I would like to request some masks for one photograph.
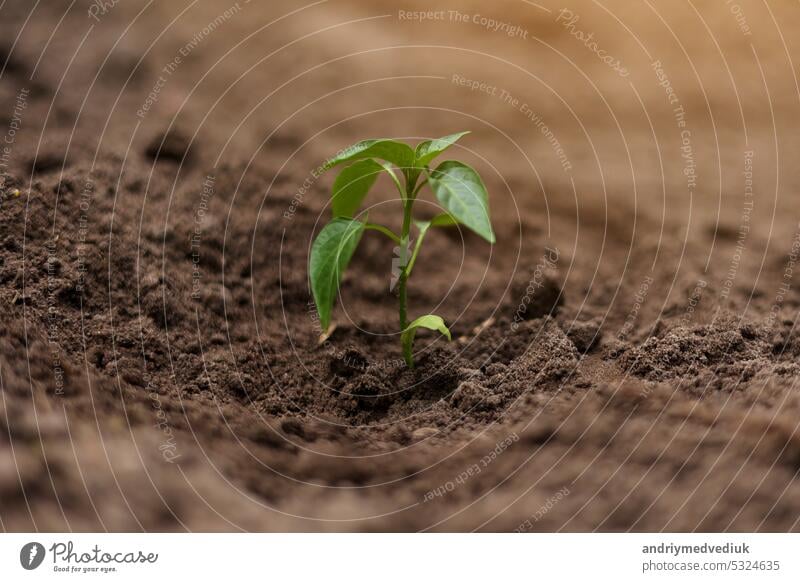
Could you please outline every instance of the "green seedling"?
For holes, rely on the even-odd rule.
[[[402,350],[407,365],[413,366],[413,342],[418,329],[423,328],[439,332],[451,340],[451,334],[441,317],[429,313],[408,322],[407,285],[424,239],[430,228],[451,226],[460,224],[470,229],[493,245],[496,239],[490,222],[487,190],[478,173],[468,165],[457,161],[445,161],[432,170],[430,163],[469,131],[431,140],[422,141],[414,148],[402,142],[386,139],[360,141],[326,162],[325,170],[347,164],[334,181],[332,192],[332,220],[322,229],[312,245],[309,263],[309,269],[312,292],[323,330],[328,330],[341,279],[365,231],[376,231],[388,237],[399,247],[399,269],[397,286]],[[358,213],[364,199],[382,172],[387,174],[399,192],[403,207],[402,227],[399,235],[386,226],[369,222],[367,217]],[[428,221],[413,220],[413,206],[424,185],[430,187],[444,211]],[[412,250],[412,225],[417,231]]]

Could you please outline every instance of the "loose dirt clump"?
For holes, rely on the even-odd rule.
[[[681,327],[668,331],[661,337],[650,337],[642,346],[629,349],[620,359],[620,364],[632,373],[647,379],[657,381],[694,375],[707,371],[729,378],[737,378],[752,368],[766,365],[769,361],[770,347],[764,338],[766,333],[749,325],[738,326],[732,317],[725,321],[707,326]]]

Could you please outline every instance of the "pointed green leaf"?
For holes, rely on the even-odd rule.
[[[488,194],[482,180],[475,170],[465,164],[455,161],[446,161],[430,172],[428,181],[436,196],[446,211],[459,222],[472,230],[492,244],[496,241],[489,217]]]
[[[345,162],[369,158],[376,158],[390,162],[402,169],[412,166],[414,162],[414,151],[411,147],[404,143],[388,139],[375,139],[362,141],[343,150],[324,164],[326,170]]]
[[[366,159],[358,161],[347,167],[338,175],[333,185],[332,196],[332,207],[333,217],[353,217],[358,210],[364,198],[375,182],[380,172],[384,169],[382,165],[371,159]]]
[[[419,328],[424,328],[439,332],[451,341],[451,334],[444,321],[440,316],[429,314],[420,317],[413,321],[401,334],[401,340],[405,361],[411,367],[413,367],[413,360],[412,349],[416,333]]]
[[[464,132],[453,134],[437,139],[424,141],[417,145],[415,153],[415,165],[422,167],[426,166],[436,157],[443,152],[462,137],[471,132]]]
[[[309,262],[309,270],[313,296],[319,315],[323,331],[327,330],[330,324],[332,310],[338,291],[343,272],[348,265],[364,231],[365,223],[347,218],[335,218],[322,229],[312,246]]]

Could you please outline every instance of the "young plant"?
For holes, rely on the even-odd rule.
[[[399,271],[397,284],[402,351],[407,365],[413,367],[413,342],[418,328],[438,331],[450,340],[452,335],[441,317],[430,313],[408,322],[407,285],[426,233],[431,228],[462,224],[493,244],[496,240],[489,217],[488,193],[478,173],[467,165],[457,161],[445,161],[432,170],[429,164],[469,131],[419,143],[415,148],[401,142],[387,139],[362,141],[344,150],[324,164],[325,170],[348,163],[335,179],[332,190],[332,219],[321,231],[312,245],[309,268],[312,291],[323,330],[328,329],[341,278],[351,259],[364,232],[370,230],[382,233],[399,247]],[[356,216],[361,204],[381,172],[388,174],[398,191],[403,205],[402,227],[398,235],[386,226],[369,222],[367,217]],[[413,206],[421,190],[427,183],[445,211],[428,221],[413,220]],[[412,249],[412,225],[416,227],[417,233]]]

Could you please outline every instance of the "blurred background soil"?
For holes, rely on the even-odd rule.
[[[5,530],[496,531],[784,531],[800,529],[797,263],[800,252],[798,194],[798,6],[792,3],[728,2],[486,2],[216,1],[20,2],[0,2],[0,497],[0,525]],[[321,345],[306,274],[309,245],[327,218],[331,177],[316,172],[323,160],[360,138],[389,137],[414,141],[464,130],[473,132],[447,153],[477,167],[488,186],[497,241],[493,247],[462,229],[430,233],[409,287],[412,313],[440,312],[454,331],[453,343],[421,333],[415,370],[401,364],[395,298],[389,290],[393,246],[373,232],[365,236],[343,282],[332,335]],[[371,219],[398,228],[399,204],[383,177],[368,201]],[[418,206],[423,217],[438,211],[429,193]]]

